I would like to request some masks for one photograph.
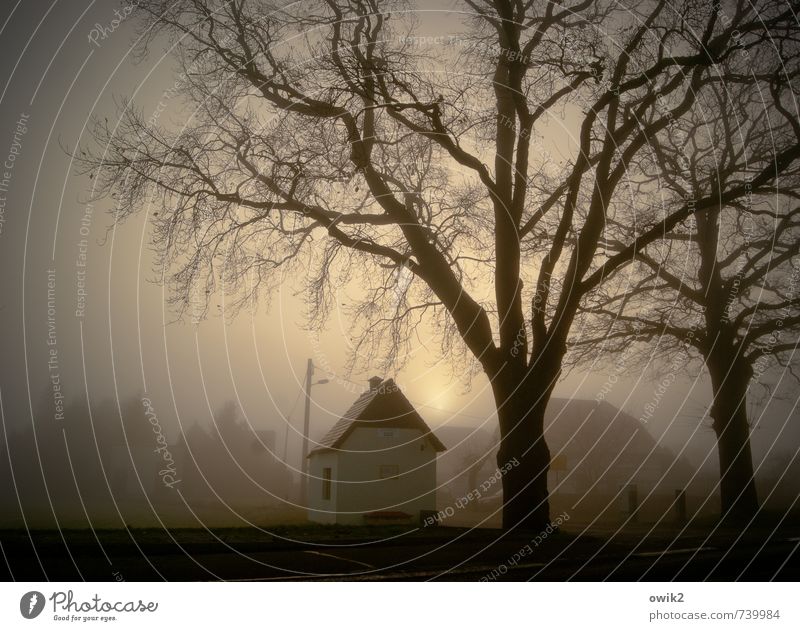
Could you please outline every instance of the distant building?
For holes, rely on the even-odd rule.
[[[362,394],[309,454],[308,515],[310,520],[323,523],[350,524],[395,523],[416,523],[430,511],[436,511],[436,455],[446,449],[393,381],[372,377],[369,389]]]
[[[551,455],[548,483],[552,516],[566,510],[574,519],[591,520],[601,515],[608,520],[618,520],[627,514],[630,488],[635,487],[641,520],[672,519],[676,491],[686,490],[691,509],[700,506],[710,491],[706,481],[696,476],[696,468],[684,456],[674,453],[657,439],[640,420],[606,402],[553,397],[550,401],[545,415],[544,432]],[[446,524],[472,526],[478,523],[499,525],[503,485],[490,482],[496,478],[499,438],[495,421],[477,426],[449,424],[437,433],[450,449],[439,459],[440,507],[465,504]],[[474,496],[476,490],[480,491],[480,498],[465,503],[458,498]]]
[[[604,401],[599,403],[591,400],[553,398],[548,406],[545,424],[545,436],[554,459],[558,458],[560,467],[551,467],[549,486],[552,492],[571,494],[596,493],[610,495],[616,494],[622,486],[636,485],[640,494],[665,493],[670,496],[677,489],[685,488],[692,476],[692,468],[684,458],[677,456],[648,432],[644,424],[629,414]]]

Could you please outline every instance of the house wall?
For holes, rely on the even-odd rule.
[[[323,523],[362,524],[364,513],[379,511],[400,511],[412,514],[416,520],[422,510],[435,511],[436,463],[436,452],[430,441],[418,429],[357,427],[346,439],[339,452],[325,452],[312,456],[310,469],[313,475],[321,477],[322,467],[332,466],[334,479],[331,503],[337,515],[325,515],[319,511],[324,507],[321,499],[321,480],[311,480],[314,491],[310,496],[313,510],[309,511],[309,518]],[[380,479],[381,465],[398,465],[397,479]]]
[[[336,482],[338,474],[338,452],[330,451],[312,455],[309,461],[309,478],[307,487],[308,499],[308,520],[320,523],[337,523],[336,511],[338,492],[338,486]],[[332,475],[331,496],[329,500],[322,500],[323,481],[322,477],[323,469],[330,466]]]

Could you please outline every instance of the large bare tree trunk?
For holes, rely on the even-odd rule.
[[[735,360],[725,362],[720,354],[714,354],[706,360],[711,378],[714,398],[711,414],[716,435],[720,470],[721,509],[724,520],[735,522],[748,521],[760,510],[755,484],[750,439],[750,431],[746,409],[746,396],[749,379],[745,368],[737,365]]]
[[[492,381],[498,413],[501,436],[500,448],[497,455],[497,466],[503,474],[503,529],[523,529],[540,531],[549,525],[549,509],[547,476],[550,464],[550,453],[543,434],[545,411],[553,388],[544,385],[552,383],[543,376],[538,380],[539,371],[526,375],[507,370]]]
[[[711,414],[716,435],[720,468],[721,507],[723,519],[733,521],[747,520],[758,512],[759,506],[754,482],[749,427],[746,410],[746,396],[752,372],[743,355],[725,309],[729,293],[726,283],[721,274],[721,265],[717,260],[720,225],[719,209],[713,208],[696,215],[698,243],[701,259],[698,272],[705,298],[704,314],[707,346],[703,350],[704,359],[711,378],[713,395]]]

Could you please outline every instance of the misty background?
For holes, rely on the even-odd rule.
[[[145,114],[155,112],[175,81],[173,59],[155,54],[137,63],[129,49],[137,35],[134,23],[124,20],[112,31],[116,4],[107,2],[71,3],[9,2],[1,8],[3,66],[0,84],[0,157],[17,147],[0,226],[0,322],[2,430],[0,437],[0,526],[35,525],[80,524],[86,519],[108,525],[157,523],[156,515],[170,524],[276,523],[304,518],[297,502],[302,434],[302,384],[308,357],[317,365],[317,377],[331,380],[313,389],[311,439],[319,439],[361,392],[374,371],[348,374],[346,364],[350,345],[345,318],[336,313],[322,332],[305,330],[304,297],[291,277],[255,310],[232,314],[222,297],[203,321],[176,321],[148,244],[148,212],[114,227],[111,200],[89,204],[92,179],[76,176],[68,152],[87,140],[88,116],[114,117],[115,99],[132,98]],[[644,453],[658,444],[667,469],[677,461],[675,485],[692,483],[698,497],[709,493],[717,475],[716,445],[707,414],[708,382],[695,366],[679,378],[647,424],[635,425],[653,396],[654,372],[644,370],[637,378],[587,366],[563,378],[554,394],[559,400],[586,399],[594,411],[599,396],[626,415],[604,408],[597,417],[622,424],[621,432],[645,431]],[[481,374],[467,381],[446,362],[435,361],[438,339],[421,336],[414,340],[411,360],[393,378],[449,449],[440,461],[441,502],[469,487],[471,477],[494,461],[479,459],[496,447],[496,421],[489,384]],[[795,479],[800,471],[785,471],[799,443],[796,382],[787,374],[773,374],[772,383],[751,412],[754,461],[760,486]],[[195,512],[171,501],[159,479],[163,463],[154,451],[160,444],[142,399],[150,401],[181,480],[182,496]],[[426,3],[420,33],[450,34],[446,3]],[[159,120],[180,122],[180,97],[169,98]],[[791,490],[780,488],[766,503],[792,501]],[[574,409],[572,418],[581,420],[592,411]],[[22,135],[17,122],[27,120]]]

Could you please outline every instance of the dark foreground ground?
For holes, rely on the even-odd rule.
[[[369,528],[289,527],[263,532],[255,529],[68,531],[0,531],[0,574],[4,580],[129,580],[225,580],[232,581],[311,580],[568,580],[800,580],[800,522],[786,519],[781,524],[762,522],[745,530],[708,525],[652,531],[644,524],[622,530],[590,528],[572,522],[554,534],[473,530],[441,527],[423,530],[398,527]]]

